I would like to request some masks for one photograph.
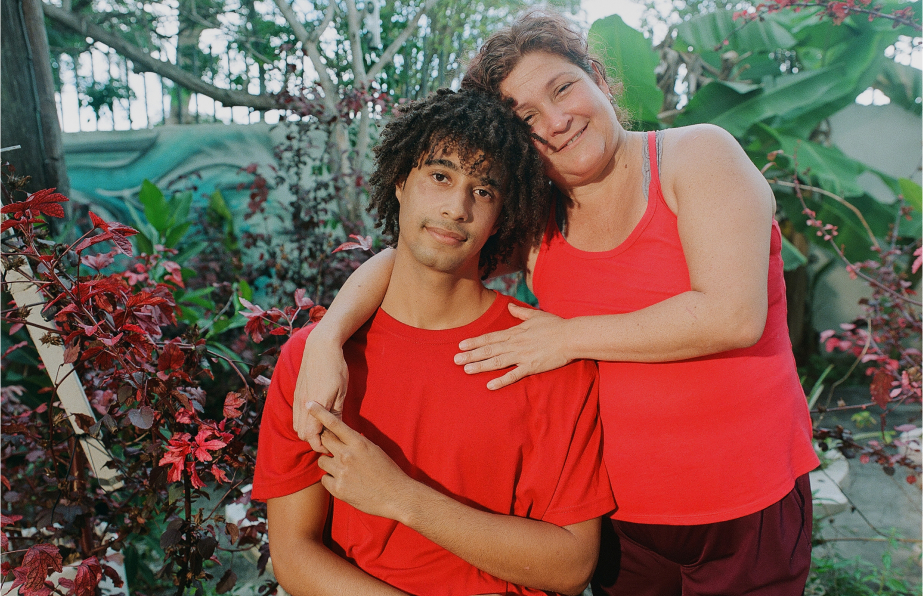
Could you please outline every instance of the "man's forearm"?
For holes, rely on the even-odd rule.
[[[427,538],[484,571],[509,582],[534,588],[568,594],[578,594],[585,588],[596,564],[598,552],[600,522],[596,519],[564,527],[537,520],[482,511],[463,504],[420,483],[415,483],[415,489],[404,500],[398,520]]]
[[[407,595],[395,588],[374,578],[355,566],[344,560],[328,549],[323,544],[310,542],[298,545],[282,554],[282,549],[273,549],[273,571],[281,586],[292,596],[344,596],[348,595],[365,596],[392,596]]]
[[[404,593],[372,577],[329,550],[322,542],[329,504],[329,495],[319,482],[296,493],[284,497],[269,499],[267,515],[270,551],[274,575],[284,589],[293,596],[357,595],[398,596]]]

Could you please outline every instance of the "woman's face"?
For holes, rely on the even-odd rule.
[[[515,112],[530,125],[536,138],[535,143],[545,163],[546,174],[563,191],[599,180],[605,176],[614,159],[618,127],[617,117],[609,99],[609,91],[601,76],[596,80],[564,57],[546,52],[534,52],[524,56],[500,86],[501,94],[513,99]]]

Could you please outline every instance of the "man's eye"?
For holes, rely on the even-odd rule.
[[[534,115],[532,114],[528,114],[523,117],[523,121],[527,124],[531,125],[534,119]]]
[[[433,173],[433,178],[438,182],[442,182],[448,179],[446,175],[442,173],[436,172],[437,173]]]
[[[558,92],[559,94],[564,92],[572,86],[572,83],[567,83],[558,88]]]

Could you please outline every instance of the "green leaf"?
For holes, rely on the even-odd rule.
[[[175,227],[170,228],[165,241],[165,247],[170,248],[175,248],[191,226],[192,222],[188,221]]]
[[[151,255],[154,254],[154,245],[150,238],[143,232],[140,232],[133,237],[134,240],[139,253]]]
[[[215,190],[209,197],[209,209],[213,211],[218,216],[223,220],[234,220],[230,210],[227,205],[220,190]]]
[[[793,244],[784,237],[783,236],[781,254],[783,261],[783,267],[784,271],[790,271],[807,264],[808,260]]]
[[[239,279],[238,284],[239,292],[240,296],[249,301],[252,301],[253,296],[253,292],[251,286],[243,279]]]
[[[899,178],[898,180],[900,191],[904,198],[905,202],[915,208],[918,213],[923,211],[923,190],[921,190],[921,186],[911,180],[904,178]]]
[[[169,200],[169,206],[171,213],[170,221],[172,226],[188,221],[191,203],[193,199],[193,195],[191,191],[185,191],[176,194]]]
[[[620,101],[636,119],[657,127],[657,116],[663,104],[663,93],[657,86],[655,71],[659,63],[659,54],[654,51],[650,40],[646,39],[643,34],[627,25],[617,14],[595,21],[590,29],[589,38],[591,49],[601,57],[603,62],[607,66],[608,74],[624,85],[624,93]]]
[[[858,176],[871,168],[864,164],[847,156],[835,147],[829,147],[794,137],[783,135],[776,136],[784,155],[777,155],[777,162],[786,163],[793,169],[797,167],[799,174],[809,170],[809,176],[813,183],[842,197],[862,196],[866,192],[858,183]]]
[[[152,183],[146,179],[142,183],[139,199],[144,207],[145,216],[148,222],[161,234],[165,233],[169,227],[170,211],[168,204],[162,192]]]
[[[695,17],[677,26],[677,36],[674,47],[683,51],[690,46],[698,53],[735,51],[741,54],[748,52],[762,52],[793,48],[798,40],[778,21],[770,18],[765,20],[746,23],[742,21],[734,21],[732,11],[715,11]],[[727,39],[727,46],[723,43]]]
[[[891,99],[894,103],[915,114],[919,114],[921,109],[921,80],[923,73],[920,69],[895,62],[891,60],[885,60],[875,82],[875,86]]]
[[[759,93],[760,87],[756,85],[733,84],[722,81],[712,81],[700,89],[689,101],[685,108],[675,119],[674,126],[683,126],[694,124],[711,122],[720,118],[724,114]]]

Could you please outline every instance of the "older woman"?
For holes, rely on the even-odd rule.
[[[600,418],[604,434],[604,458],[618,504],[592,586],[597,594],[802,594],[809,568],[812,512],[808,472],[818,464],[811,443],[811,425],[787,335],[779,226],[773,221],[774,199],[767,183],[730,134],[714,126],[699,125],[653,133],[629,132],[621,125],[603,66],[589,55],[586,42],[559,14],[532,11],[484,43],[462,84],[488,90],[511,100],[517,114],[530,125],[557,198],[542,241],[523,248],[513,268],[522,268],[543,310],[509,307],[524,322],[513,329],[463,341],[455,361],[471,374],[504,370],[487,385],[495,389],[580,358],[600,361]],[[359,269],[344,287],[311,339],[299,380],[298,400],[334,406],[347,382],[339,347],[377,307],[387,284],[392,257],[387,250]],[[316,445],[319,429],[302,411],[295,424],[300,434]]]

